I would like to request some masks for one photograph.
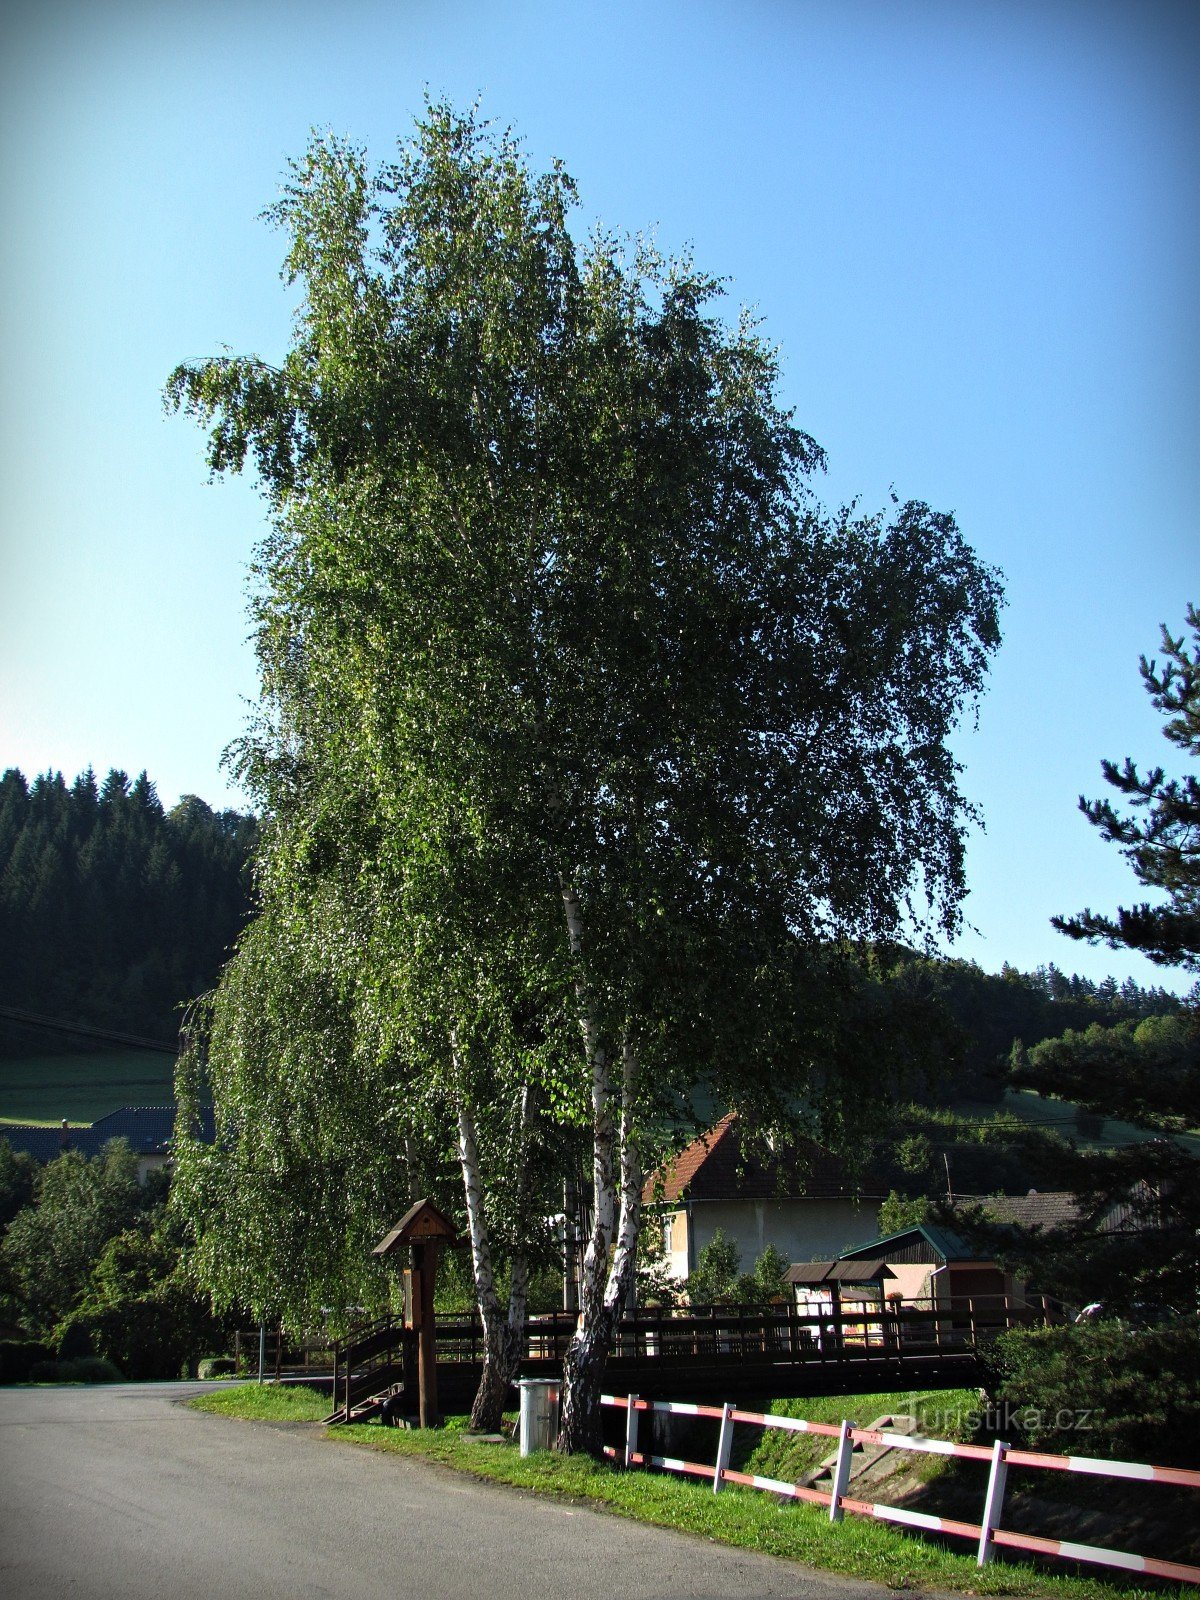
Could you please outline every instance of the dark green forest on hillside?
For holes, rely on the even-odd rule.
[[[1093,1025],[1111,1026],[1179,1012],[1180,999],[1161,987],[1143,988],[1130,978],[1120,985],[1111,977],[1098,983],[1077,974],[1067,975],[1052,963],[1027,974],[1006,963],[999,974],[987,973],[970,961],[922,955],[903,949],[891,958],[879,958],[881,971],[895,980],[917,986],[950,1022],[945,1075],[935,1075],[920,1098],[934,1105],[963,1101],[999,1101],[1009,1083],[1010,1058],[1015,1041],[1029,1047],[1072,1030],[1084,1030]]]
[[[172,1044],[178,1033],[181,1005],[212,985],[251,908],[249,858],[256,834],[256,820],[231,810],[216,812],[197,796],[187,795],[167,811],[144,770],[135,780],[115,769],[100,784],[90,768],[69,784],[58,771],[29,780],[16,768],[0,778],[0,1005],[88,1028],[117,1030]],[[0,1051],[11,1053],[34,1049],[79,1048],[81,1040],[59,1034],[41,1034],[0,1017]]]
[[[170,1045],[177,1035],[180,1005],[210,987],[250,911],[250,857],[258,829],[254,818],[229,810],[218,812],[191,794],[167,811],[145,771],[134,779],[115,769],[100,783],[90,769],[69,783],[56,771],[28,779],[12,768],[0,780],[0,1005],[88,1027],[138,1034]],[[1066,974],[1053,965],[1025,974],[1007,964],[999,975],[986,973],[973,963],[901,951],[879,963],[886,970],[920,986],[948,1018],[953,1042],[947,1075],[931,1082],[922,1098],[931,1103],[1000,1100],[1014,1039],[1029,1047],[1069,1030],[1128,1022],[1175,1011],[1179,1001],[1162,989]],[[59,1035],[39,1037],[0,1018],[0,1050],[78,1048],[79,1040]]]

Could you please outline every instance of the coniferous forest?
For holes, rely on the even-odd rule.
[[[115,769],[99,784],[91,768],[69,783],[56,771],[29,780],[16,768],[0,778],[0,1006],[88,1029],[115,1030],[174,1046],[183,1003],[211,986],[246,918],[250,903],[249,855],[256,833],[256,819],[230,810],[216,812],[195,795],[187,795],[167,811],[144,770],[135,780]],[[87,1039],[36,1031],[0,1016],[0,1050],[79,1048]]]
[[[16,768],[0,777],[0,1006],[90,1029],[120,1031],[174,1046],[182,1004],[211,987],[250,911],[250,858],[257,831],[256,819],[229,809],[219,813],[191,794],[167,811],[145,771],[133,780],[116,768],[99,784],[91,768],[69,783],[56,771],[29,780]],[[1026,974],[1006,965],[998,976],[960,959],[930,959],[899,949],[893,971],[914,974],[959,1030],[950,1097],[991,1101],[1002,1094],[1014,1039],[1030,1046],[1072,1028],[1131,1021],[1177,1009],[1177,999],[1160,989],[1109,980],[1100,984],[1051,966]],[[0,1052],[86,1047],[87,1037],[37,1032],[0,1015]],[[943,1079],[931,1096],[939,1100],[948,1087]]]

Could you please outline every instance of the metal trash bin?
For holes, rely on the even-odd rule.
[[[523,1458],[534,1451],[551,1449],[557,1437],[558,1429],[560,1384],[558,1380],[526,1379],[519,1380],[520,1400],[519,1420],[520,1430],[520,1454]]]

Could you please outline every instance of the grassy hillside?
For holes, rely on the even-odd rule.
[[[18,1057],[0,1060],[0,1122],[55,1123],[67,1118],[71,1123],[89,1123],[125,1104],[163,1104],[173,1101],[174,1056],[139,1050],[118,1050],[86,1054]]]

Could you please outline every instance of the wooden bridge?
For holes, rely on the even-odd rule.
[[[622,1322],[605,1370],[605,1390],[662,1400],[683,1399],[706,1402],[978,1385],[982,1377],[979,1349],[1001,1330],[1047,1320],[1048,1308],[995,1296],[934,1308],[900,1304],[887,1307],[845,1307],[838,1313],[811,1314],[795,1306],[693,1307],[680,1314],[644,1310]],[[415,1390],[416,1334],[385,1319],[363,1328],[335,1351],[334,1421],[360,1420],[377,1413],[386,1395],[397,1394],[401,1411]],[[439,1395],[445,1412],[468,1411],[482,1371],[483,1332],[477,1315],[439,1321],[436,1336]],[[576,1322],[575,1313],[557,1312],[528,1320],[519,1376],[557,1378]]]

